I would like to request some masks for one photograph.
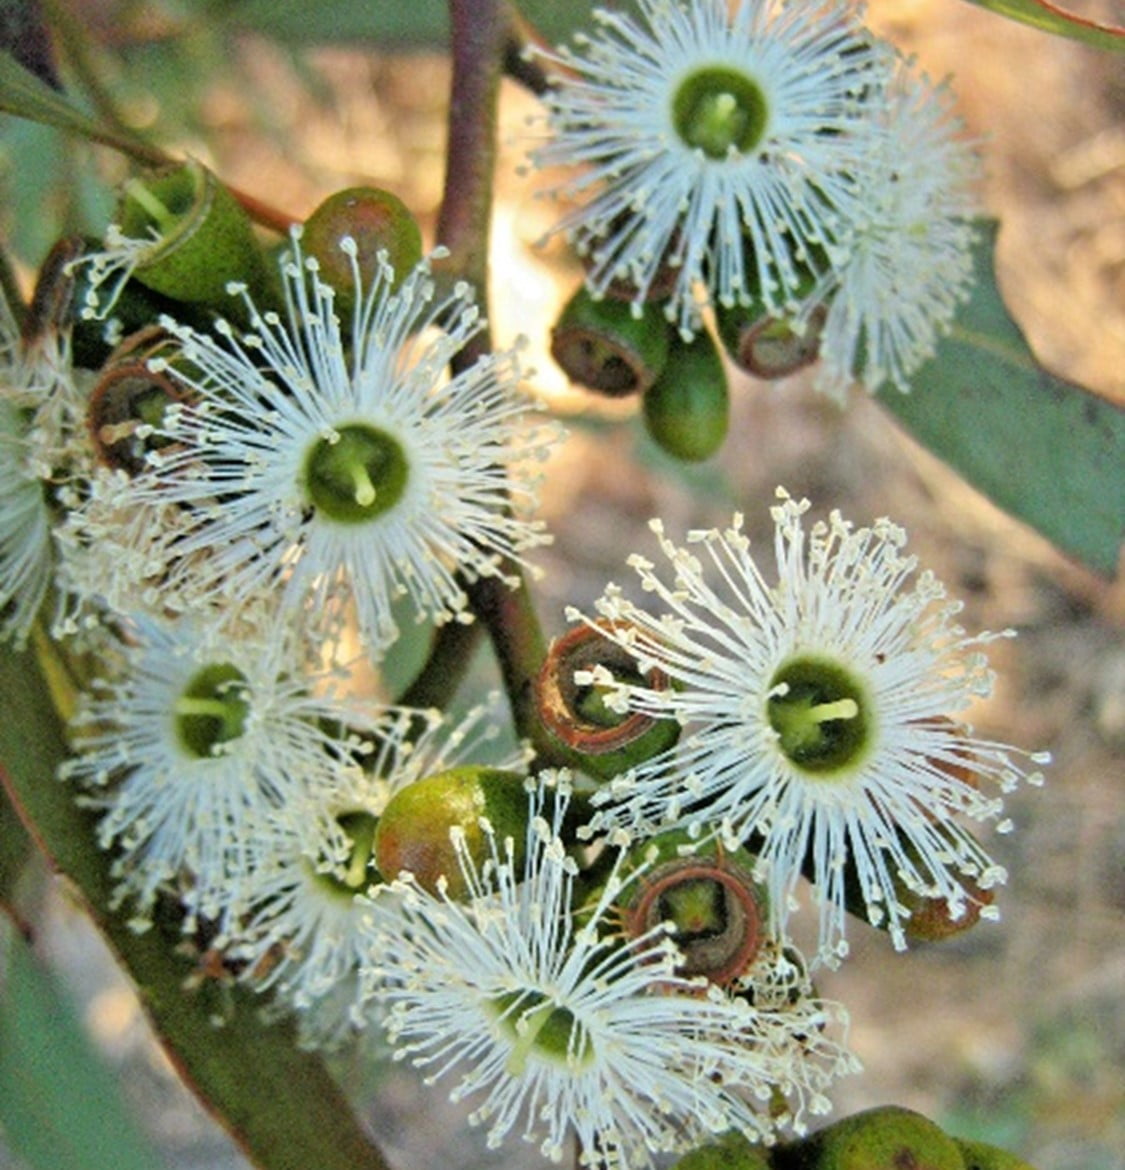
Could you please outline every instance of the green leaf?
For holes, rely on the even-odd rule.
[[[64,732],[37,660],[33,653],[5,647],[0,659],[0,698],[5,716],[0,722],[0,777],[11,800],[57,869],[78,888],[92,917],[131,974],[157,1034],[186,1081],[261,1170],[388,1170],[384,1160],[361,1130],[343,1096],[318,1057],[296,1048],[292,1027],[261,1023],[261,998],[239,986],[222,989],[229,1012],[222,1028],[214,1025],[214,982],[192,993],[183,984],[198,968],[175,949],[181,940],[173,925],[157,926],[139,935],[109,910],[111,887],[108,856],[95,844],[93,815],[76,804],[73,791],[55,777],[66,752]]]
[[[1001,507],[1039,531],[1062,550],[1103,574],[1113,575],[1125,526],[1125,412],[1119,406],[1043,369],[1004,306],[995,279],[994,256],[997,225],[991,221],[985,225],[975,254],[976,281],[972,298],[959,312],[950,335],[940,342],[936,356],[915,375],[909,395],[890,388],[879,392],[878,399],[920,442],[959,471],[970,482]]]
[[[118,1084],[86,1036],[75,1013],[48,970],[33,955],[25,942],[0,919],[0,972],[4,993],[0,998],[0,1119],[11,1151],[39,1170],[153,1170],[162,1164],[148,1141],[142,1137],[119,1095]]]
[[[421,48],[443,46],[448,38],[447,0],[411,0],[407,3],[365,0],[335,0],[331,3],[311,4],[306,0],[234,0],[221,7],[222,18],[228,22],[292,44],[312,44],[365,42],[387,49]]]
[[[157,165],[167,161],[168,156],[161,151],[131,136],[124,135],[87,114],[16,61],[9,53],[0,51],[0,111],[56,128],[123,151],[138,159]]]
[[[968,0],[976,5],[1047,32],[1077,40],[1091,46],[1125,53],[1125,29],[1083,18],[1047,0]]]
[[[203,6],[211,16],[292,44],[354,43],[360,40],[387,50],[447,47],[449,34],[448,0],[414,0],[410,3],[364,0],[336,0],[329,4],[309,4],[307,0],[212,0]],[[517,0],[516,7],[543,37],[554,42],[590,24],[590,13],[600,0]]]

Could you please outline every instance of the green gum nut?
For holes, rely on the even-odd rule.
[[[716,316],[720,337],[729,356],[744,371],[762,380],[776,380],[791,375],[815,362],[819,356],[820,340],[827,312],[823,305],[812,310],[807,321],[800,326],[791,321],[759,310],[756,315],[753,306],[716,307]]]
[[[715,316],[718,335],[727,354],[739,368],[759,379],[774,380],[788,376],[815,362],[819,355],[820,341],[828,309],[822,304],[809,311],[800,323],[793,317],[772,313],[755,291],[746,303],[730,305],[715,304]],[[798,264],[799,282],[793,298],[801,303],[812,294],[817,282],[816,273],[806,264]],[[827,257],[818,250],[816,257],[818,269],[827,266]],[[755,267],[751,258],[748,268],[753,272]]]
[[[324,200],[305,221],[302,231],[302,251],[318,261],[320,278],[333,288],[341,316],[350,313],[356,303],[357,271],[361,289],[370,289],[380,270],[380,255],[394,272],[392,287],[397,288],[422,258],[422,238],[419,226],[405,204],[391,192],[372,187],[351,187],[335,193]],[[342,248],[343,241],[350,239],[353,243]]]
[[[768,940],[768,904],[764,888],[753,878],[754,857],[742,848],[730,852],[714,840],[695,846],[685,831],[669,831],[631,848],[625,867],[626,873],[642,863],[645,868],[629,887],[619,906],[622,927],[630,937],[640,937],[663,923],[673,923],[672,937],[682,953],[679,974],[706,977],[710,982],[723,986],[733,983],[749,969]]]
[[[778,1149],[774,1159],[778,1170],[967,1170],[959,1145],[935,1123],[919,1113],[897,1106],[881,1106],[847,1117],[793,1145]]]
[[[670,1170],[772,1170],[767,1150],[751,1144],[742,1134],[732,1133],[686,1154],[673,1164]]]
[[[399,790],[386,805],[375,831],[373,851],[377,869],[389,880],[408,870],[421,888],[435,894],[443,885],[450,899],[465,898],[467,889],[458,855],[451,839],[451,830],[463,835],[464,846],[478,870],[493,856],[490,836],[481,825],[482,817],[491,824],[496,847],[503,860],[505,838],[511,838],[517,871],[523,864],[528,816],[528,801],[523,774],[492,768],[471,765],[453,768],[422,779]]]
[[[1015,1155],[985,1142],[954,1138],[956,1145],[960,1148],[965,1164],[965,1170],[1035,1170],[1031,1165]]]
[[[640,712],[620,712],[607,703],[609,687],[575,680],[576,672],[607,671],[616,682],[647,686],[656,690],[670,689],[672,681],[655,666],[642,675],[634,658],[624,647],[601,632],[607,627],[579,625],[553,641],[535,683],[535,698],[541,721],[569,764],[600,780],[607,780],[671,747],[680,736],[680,724],[674,719],[658,719]]]
[[[714,455],[722,445],[729,427],[729,397],[726,374],[719,351],[707,332],[700,332],[688,343],[677,337],[672,340],[667,362],[660,376],[644,395],[643,404],[644,421],[649,434],[662,449],[677,459],[689,462],[700,462]]]
[[[660,375],[668,359],[670,328],[660,308],[648,303],[634,307],[620,300],[595,298],[581,286],[565,307],[552,331],[551,356],[572,381],[608,397],[617,398],[647,391]]]
[[[227,188],[206,167],[191,159],[127,182],[118,204],[116,221],[125,238],[152,241],[140,254],[132,276],[144,286],[179,301],[209,306],[224,314],[238,316],[239,310],[227,287],[232,281],[245,284],[251,297],[260,302],[267,292],[266,263],[247,213]]]

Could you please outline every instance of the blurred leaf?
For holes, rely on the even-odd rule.
[[[20,64],[8,52],[0,52],[0,111],[56,128],[123,151],[135,158],[157,165],[168,159],[163,152],[128,135],[122,134],[81,110]]]
[[[0,973],[6,969],[0,1001],[0,1117],[9,1146],[16,1155],[38,1170],[153,1170],[162,1163],[148,1141],[142,1137],[120,1097],[117,1082],[87,1038],[71,1006],[48,971],[33,955],[26,943],[0,919]]]
[[[108,909],[111,890],[108,855],[96,846],[93,815],[76,804],[73,791],[56,779],[57,768],[66,754],[64,730],[52,704],[49,690],[33,653],[6,648],[0,659],[0,698],[5,716],[0,722],[0,775],[10,798],[56,868],[78,888],[93,919],[129,971],[155,1030],[182,1076],[256,1164],[264,1170],[388,1170],[379,1153],[362,1132],[341,1093],[318,1058],[296,1048],[292,1027],[261,1023],[261,999],[240,986],[222,988],[229,1014],[221,1028],[214,1025],[214,1005],[219,986],[212,981],[193,993],[185,990],[185,980],[199,971],[195,963],[175,951],[182,939],[171,923],[137,934]]]
[[[1077,40],[1099,48],[1125,53],[1125,29],[1084,18],[1046,0],[968,0],[976,5],[1047,32]]]
[[[384,0],[337,0],[324,4],[310,4],[305,0],[211,0],[206,5],[209,15],[290,43],[308,44],[365,42],[375,47],[388,50],[446,48],[449,34],[448,0],[412,0],[408,4]],[[516,7],[543,37],[549,40],[559,40],[590,23],[590,13],[599,0],[517,0]]]
[[[1125,412],[1115,404],[1043,370],[1003,304],[995,279],[994,258],[997,224],[986,224],[976,253],[976,283],[971,300],[960,310],[950,334],[939,343],[937,355],[914,376],[910,395],[890,389],[878,393],[879,401],[919,440],[1003,509],[1035,528],[1065,552],[1105,575],[1113,575],[1125,526]]]
[[[6,795],[0,789],[0,909],[11,907],[15,886],[33,852],[32,842]]]

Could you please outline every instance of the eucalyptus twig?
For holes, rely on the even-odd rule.
[[[437,238],[450,252],[446,273],[474,285],[487,318],[487,259],[495,164],[497,108],[502,67],[511,46],[512,16],[505,0],[450,0],[453,69],[445,182]],[[489,631],[500,665],[518,733],[532,742],[543,757],[553,751],[534,706],[533,681],[545,655],[545,641],[525,584],[514,590],[497,577],[486,577],[464,583],[473,610]],[[455,372],[468,368],[492,346],[488,327],[478,332],[455,357],[452,364]],[[517,565],[505,565],[506,574],[522,576]]]

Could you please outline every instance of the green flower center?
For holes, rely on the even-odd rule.
[[[338,815],[336,821],[350,842],[350,851],[342,873],[337,870],[317,872],[317,877],[330,889],[351,899],[355,894],[364,890],[370,885],[381,880],[381,876],[374,862],[373,846],[378,817],[364,811],[354,811]]]
[[[533,1054],[573,1068],[586,1067],[593,1059],[593,1045],[587,1033],[570,1010],[552,1002],[539,992],[529,991],[504,993],[490,1001],[504,1031],[513,1042],[506,1064],[506,1071],[513,1076],[520,1076],[525,1071],[528,1058]]]
[[[331,437],[319,439],[306,456],[303,477],[309,500],[316,509],[331,519],[343,523],[361,523],[375,518],[395,505],[402,497],[408,478],[409,467],[401,444],[386,432],[366,424],[356,423],[340,427]]]
[[[250,704],[246,677],[236,667],[229,663],[207,665],[193,677],[174,706],[175,726],[180,743],[189,754],[198,758],[209,758],[217,754],[221,746],[236,740],[243,734]]]
[[[707,878],[690,878],[666,889],[659,898],[659,908],[662,920],[675,923],[675,941],[683,948],[700,941],[706,941],[721,935],[727,928],[728,919],[727,904],[727,891],[723,885]]]
[[[767,704],[769,722],[778,735],[781,751],[802,771],[823,776],[850,768],[860,760],[870,746],[871,732],[870,706],[865,690],[853,676],[835,663],[815,657],[802,657],[790,661],[780,668],[771,681],[771,695]]]
[[[712,66],[693,73],[681,83],[672,100],[672,119],[677,133],[686,144],[715,159],[725,159],[731,151],[744,155],[756,148],[764,137],[770,111],[764,92],[756,81],[733,69],[721,66]]]

